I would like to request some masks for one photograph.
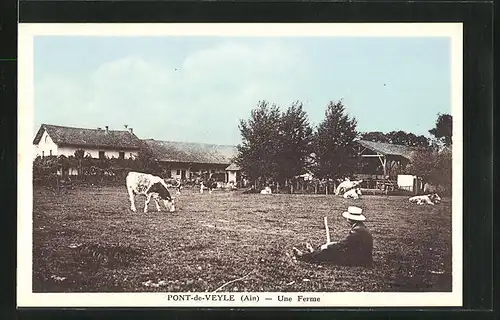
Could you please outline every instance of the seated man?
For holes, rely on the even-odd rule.
[[[327,243],[314,250],[308,242],[306,245],[308,252],[303,253],[298,249],[293,246],[294,255],[301,260],[311,262],[325,262],[342,265],[372,266],[372,260],[373,240],[371,234],[362,221],[366,219],[362,214],[362,209],[357,207],[349,207],[347,212],[342,214],[347,220],[351,228],[348,235],[340,241]]]

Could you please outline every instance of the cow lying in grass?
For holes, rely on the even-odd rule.
[[[417,204],[428,204],[433,205],[438,203],[442,200],[441,199],[437,193],[433,193],[433,194],[424,195],[416,196],[409,198],[409,202]]]
[[[350,189],[350,190],[344,193],[343,197],[346,199],[358,199],[360,198],[362,194],[360,188],[353,188],[355,189]]]
[[[158,199],[162,199],[166,209],[171,212],[175,212],[174,198],[172,198],[168,189],[166,182],[160,177],[149,174],[136,172],[129,172],[126,178],[126,184],[131,204],[131,209],[134,213],[137,211],[135,204],[135,195],[138,194],[145,195],[146,199],[144,209],[144,213],[147,213],[148,204],[153,196],[158,212],[162,211],[161,210]]]
[[[335,195],[339,195],[344,193],[350,190],[355,188],[362,183],[363,180],[354,181],[346,180],[339,184],[335,191]]]
[[[260,194],[272,194],[272,191],[270,187],[268,186],[266,187],[262,190],[261,189]]]

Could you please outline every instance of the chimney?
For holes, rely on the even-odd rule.
[[[134,134],[133,133],[133,128],[129,128],[130,133]]]
[[[109,133],[109,126],[105,126],[105,130],[106,134]]]

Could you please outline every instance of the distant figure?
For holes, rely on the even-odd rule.
[[[306,245],[307,252],[303,253],[298,249],[293,246],[293,252],[296,258],[303,261],[319,263],[324,262],[341,265],[371,266],[373,261],[372,255],[373,247],[373,239],[371,234],[363,223],[366,219],[362,212],[361,208],[351,206],[342,215],[346,218],[350,228],[349,234],[343,239],[337,242],[333,242],[327,243],[315,249],[308,243]]]

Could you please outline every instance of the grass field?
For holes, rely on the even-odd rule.
[[[250,275],[225,287],[222,291],[337,291],[396,291],[400,292],[451,291],[451,201],[447,197],[439,206],[411,205],[406,197],[386,196],[367,196],[359,200],[348,200],[334,195],[266,195],[216,191],[212,194],[186,190],[177,198],[176,212],[157,212],[152,200],[147,214],[142,213],[144,197],[135,197],[139,213],[131,213],[125,187],[84,188],[60,194],[38,186],[34,192],[33,235],[33,292],[132,292],[143,291],[198,292],[213,291],[229,281]],[[350,205],[359,205],[367,217],[366,225],[371,231],[374,238],[374,266],[370,268],[308,264],[295,261],[288,256],[293,246],[302,248],[305,241],[316,246],[325,242],[324,216],[328,217],[332,241],[346,236],[349,228],[341,214]]]

